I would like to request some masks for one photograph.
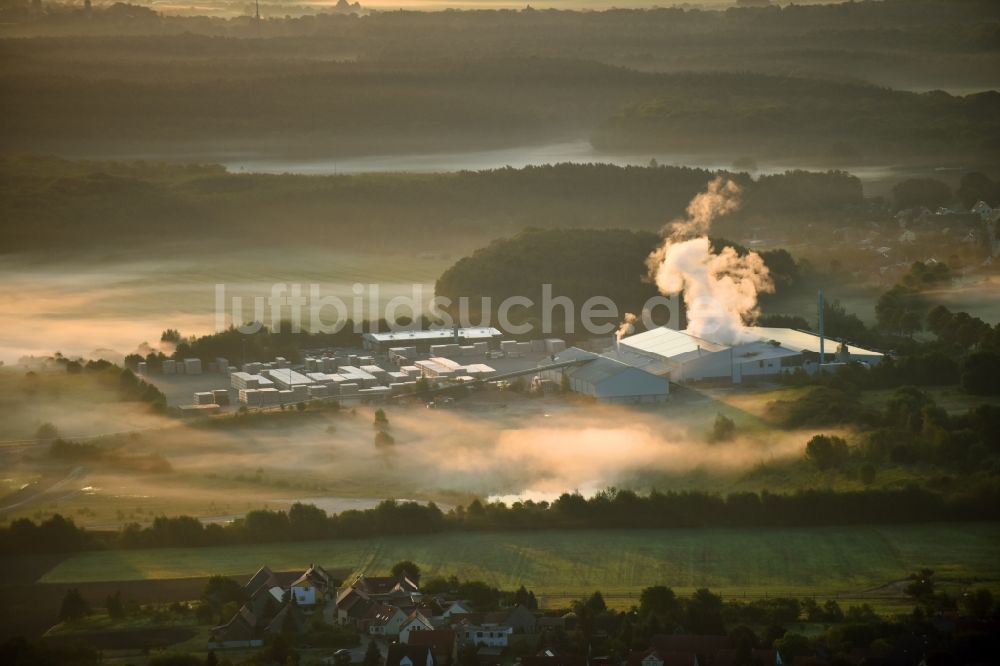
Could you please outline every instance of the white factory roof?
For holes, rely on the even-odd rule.
[[[365,333],[363,337],[369,340],[380,342],[399,342],[404,343],[408,341],[425,340],[441,340],[452,341],[455,336],[455,329],[451,328],[436,329],[413,331],[399,331],[379,333]],[[475,339],[490,339],[503,335],[498,329],[491,327],[468,327],[458,329],[458,337],[466,340]]]
[[[653,354],[674,360],[684,360],[690,356],[697,356],[705,352],[715,352],[725,350],[727,346],[701,339],[686,332],[668,328],[663,326],[621,339],[620,345],[623,349],[630,348],[644,353]]]
[[[737,362],[756,361],[783,358],[793,356],[798,356],[799,352],[779,345],[775,345],[770,342],[758,341],[739,345],[732,348],[733,360]]]
[[[306,376],[289,368],[280,368],[278,369],[270,369],[266,371],[269,377],[290,386],[293,385],[306,385],[315,383]]]
[[[797,352],[808,351],[819,354],[819,336],[813,333],[787,328],[751,327],[746,329],[765,342],[772,340],[776,341],[783,347]],[[882,357],[881,353],[860,348],[848,344],[848,350],[852,355],[875,356]],[[836,351],[840,343],[835,340],[827,338],[825,346],[825,353],[832,356]]]

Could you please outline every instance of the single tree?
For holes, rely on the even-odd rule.
[[[108,616],[115,619],[123,617],[125,613],[121,599],[121,591],[116,591],[115,593],[107,596],[105,606]]]
[[[84,617],[89,611],[89,607],[77,588],[71,588],[66,593],[62,601],[59,613],[59,621],[72,621]]]
[[[373,639],[369,639],[369,640],[363,659],[363,666],[380,666],[382,659],[381,653],[376,643]]]
[[[391,570],[393,577],[398,578],[406,577],[415,582],[419,582],[420,574],[420,567],[415,563],[408,560],[403,560],[395,564]]]

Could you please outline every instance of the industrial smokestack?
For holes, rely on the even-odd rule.
[[[824,309],[824,294],[822,289],[818,289],[818,319],[819,341],[819,363],[821,367],[825,359],[824,349],[825,351]]]

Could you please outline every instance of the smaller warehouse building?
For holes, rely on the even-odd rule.
[[[581,364],[544,372],[545,378],[560,383],[565,379],[572,391],[591,396],[602,402],[621,404],[638,404],[664,402],[669,394],[669,382],[667,378],[656,375],[613,358],[572,347],[558,354],[554,359],[555,363],[576,360],[587,361]]]
[[[362,336],[363,345],[366,350],[382,353],[388,352],[391,348],[404,347],[412,347],[419,352],[430,352],[432,345],[438,346],[452,344],[462,346],[468,346],[484,342],[488,343],[488,348],[493,349],[497,347],[502,334],[498,329],[491,327],[455,327],[439,329],[366,333]],[[438,353],[445,353],[449,350],[441,349]]]

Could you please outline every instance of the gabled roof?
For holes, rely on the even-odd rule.
[[[808,351],[815,353],[819,353],[819,336],[813,333],[790,328],[748,327],[747,331],[762,341],[766,342],[773,339],[783,347],[797,352]],[[860,354],[868,356],[882,356],[881,353],[864,349],[848,344],[848,350],[853,354]],[[826,338],[825,352],[831,355],[835,352],[839,342],[830,338]]]
[[[640,666],[648,660],[652,660],[660,662],[665,666],[699,666],[698,656],[694,652],[676,651],[666,652],[658,650],[655,648],[651,648],[643,652],[635,652],[631,653],[627,661],[627,666]],[[706,661],[711,658],[709,656]]]
[[[440,653],[449,652],[453,649],[456,639],[456,635],[455,631],[448,629],[435,629],[431,630],[410,632],[407,642],[409,645],[428,646],[434,651]]]
[[[216,640],[226,641],[243,640],[249,640],[255,635],[258,621],[257,618],[246,604],[240,608],[228,622],[212,629],[212,637]]]
[[[644,332],[623,338],[620,343],[621,347],[631,348],[642,352],[655,354],[662,357],[681,360],[704,353],[723,351],[727,346],[703,339],[685,332],[662,326]]]
[[[267,631],[271,633],[283,633],[287,619],[290,618],[294,624],[296,632],[302,631],[306,625],[306,618],[297,604],[289,602],[274,617],[267,627]]]
[[[370,625],[378,626],[387,624],[398,613],[402,612],[398,607],[388,604],[374,604],[368,611],[365,616]]]
[[[274,587],[281,587],[280,583],[272,570],[266,565],[260,567],[256,573],[251,577],[242,588],[247,592],[248,596],[254,594],[260,587],[265,585],[269,588]]]
[[[385,666],[434,666],[435,662],[433,653],[429,647],[424,645],[411,645],[395,643],[389,646],[388,653]]]

